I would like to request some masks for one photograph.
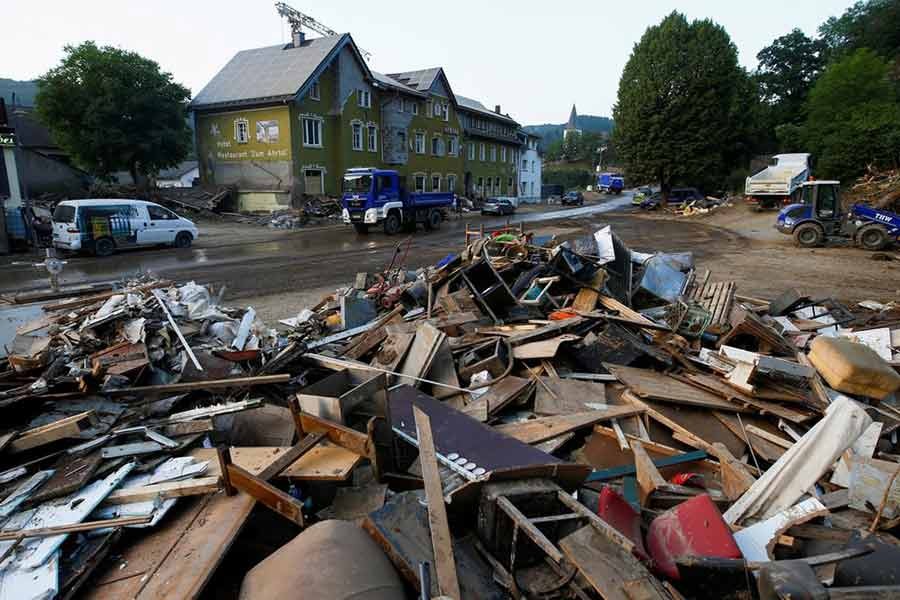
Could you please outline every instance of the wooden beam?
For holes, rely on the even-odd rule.
[[[413,407],[419,446],[419,456],[426,496],[429,523],[439,590],[442,595],[458,600],[462,598],[458,582],[455,559],[452,544],[452,538],[450,534],[433,437],[429,418],[427,414],[416,406]]]
[[[0,541],[9,541],[21,539],[47,537],[66,534],[90,531],[100,529],[146,524],[152,520],[152,515],[124,517],[57,526],[0,532]]]
[[[235,464],[227,464],[228,479],[234,487],[248,494],[265,506],[301,527],[305,527],[305,521],[302,511],[302,505],[293,497]]]
[[[737,500],[756,481],[755,477],[748,471],[746,466],[735,457],[729,451],[723,444],[717,442],[712,445],[714,454],[718,460],[720,465],[721,480],[723,491],[727,498],[731,501]]]
[[[306,436],[286,452],[282,454],[257,476],[263,481],[268,481],[277,476],[313,448],[321,441],[327,437],[324,432],[317,432],[317,433]]]
[[[283,383],[287,383],[292,377],[288,374],[278,374],[252,377],[243,377],[159,385],[141,386],[112,390],[104,393],[109,396],[139,395],[148,394],[170,394],[199,390],[221,389]]]
[[[496,501],[499,508],[512,520],[514,524],[526,534],[551,560],[558,564],[563,560],[563,555],[543,533],[520,511],[504,496],[499,496]]]
[[[496,426],[494,429],[525,443],[534,444],[554,438],[574,430],[589,426],[601,421],[641,414],[643,409],[632,406],[618,406],[603,410],[595,410],[566,415],[562,415],[533,419],[516,423],[512,423]]]
[[[218,477],[203,477],[186,480],[167,482],[131,488],[119,489],[115,490],[104,499],[103,504],[124,504],[147,501],[162,500],[190,496],[202,495],[219,491],[222,487]]]
[[[631,443],[631,448],[634,456],[636,475],[639,487],[639,501],[641,506],[645,506],[647,500],[654,490],[667,486],[666,482],[639,441],[635,441]]]
[[[18,453],[64,439],[78,437],[85,425],[87,429],[87,422],[93,418],[93,411],[86,411],[81,413],[55,421],[51,423],[24,431],[10,443],[8,449],[9,453]]]
[[[298,412],[299,425],[298,430],[307,433],[324,433],[331,442],[360,456],[367,457],[374,459],[374,445],[368,435],[332,421],[303,412]]]

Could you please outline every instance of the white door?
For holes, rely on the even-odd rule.
[[[139,245],[145,245],[166,244],[173,243],[176,234],[177,225],[179,221],[179,217],[170,211],[160,206],[153,204],[147,204],[140,208],[141,214],[145,209],[149,219],[140,223],[146,222],[147,226],[138,231],[137,237]]]
[[[316,169],[307,169],[304,173],[304,178],[305,182],[304,187],[305,193],[309,195],[324,195],[324,184],[323,171]]]

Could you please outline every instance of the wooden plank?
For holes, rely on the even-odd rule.
[[[420,379],[427,374],[442,344],[447,336],[430,324],[424,323],[417,327],[414,339],[405,359],[399,369],[401,374],[396,383],[411,385],[417,387],[421,385]]]
[[[686,374],[673,376],[683,381],[702,388],[712,393],[717,394],[732,402],[753,407],[762,415],[771,414],[794,423],[804,423],[818,416],[810,411],[793,409],[773,402],[768,402],[742,393],[729,385],[721,379],[715,376],[698,373],[684,373]]]
[[[580,336],[569,334],[564,334],[544,340],[537,341],[519,345],[514,348],[514,358],[519,360],[542,359],[547,359],[555,357],[561,344],[578,340]]]
[[[299,481],[345,481],[352,475],[352,471],[361,463],[364,457],[327,441],[322,441],[281,472],[280,476]]]
[[[427,373],[427,378],[433,381],[439,382],[447,385],[448,387],[432,385],[431,395],[436,398],[443,399],[458,394],[458,389],[460,389],[460,383],[448,338],[445,338],[440,344],[436,352],[431,366]]]
[[[405,357],[415,337],[415,333],[407,333],[399,332],[393,333],[389,331],[387,339],[383,343],[381,348],[372,361],[371,366],[381,370],[395,372],[398,366]]]
[[[631,448],[634,455],[636,475],[639,488],[639,501],[641,506],[645,506],[648,498],[655,490],[665,486],[666,482],[659,472],[651,459],[644,449],[640,441],[636,441],[631,444]]]
[[[248,494],[268,508],[301,527],[305,527],[305,521],[302,511],[302,505],[296,499],[262,479],[250,473],[244,469],[234,464],[227,464],[229,481],[236,488]]]
[[[144,524],[152,521],[152,515],[148,516],[124,517],[103,520],[84,522],[67,525],[0,532],[0,541],[7,541],[20,539],[48,537],[66,534],[93,531],[93,530]]]
[[[531,389],[532,382],[526,379],[510,375],[491,385],[486,392],[463,408],[462,412],[483,422],[487,420],[490,416],[499,411],[515,399],[524,395]]]
[[[201,390],[236,388],[282,383],[287,383],[292,377],[288,374],[276,374],[251,377],[242,377],[191,382],[145,386],[139,386],[108,391],[103,393],[109,396],[118,396],[133,395],[138,396],[148,394],[173,394],[190,391]]]
[[[443,491],[429,417],[426,413],[414,405],[413,411],[416,424],[420,463],[422,471],[427,503],[429,524],[440,593],[455,600],[461,599],[461,595],[456,570],[456,566],[444,500]]]
[[[87,411],[58,420],[52,423],[23,431],[8,445],[8,451],[14,454],[42,446],[59,440],[78,437],[83,429],[87,429],[94,415],[93,411]]]
[[[372,350],[386,339],[388,334],[386,329],[389,324],[402,322],[402,313],[404,309],[400,304],[390,312],[386,314],[375,328],[366,332],[359,341],[344,353],[344,357],[353,360],[357,360]]]
[[[594,405],[601,405],[606,404],[606,391],[605,384],[584,381],[548,378],[536,379],[538,386],[535,396],[534,410],[536,414],[548,416],[563,415],[592,410]]]
[[[517,333],[509,337],[508,341],[513,347],[541,338],[555,334],[569,328],[574,327],[582,323],[585,319],[581,317],[576,317],[552,322],[537,329]]]
[[[735,501],[755,482],[755,478],[750,474],[745,465],[732,455],[724,445],[720,443],[713,443],[713,450],[717,459],[719,460],[721,472],[721,480],[723,492],[730,501]]]
[[[307,413],[299,412],[298,432],[311,433],[324,432],[331,442],[360,456],[367,457],[374,459],[374,450],[370,438],[365,434],[340,424]]]
[[[161,500],[206,494],[215,492],[221,489],[220,477],[203,477],[180,481],[175,481],[130,488],[118,489],[113,491],[104,499],[103,504],[107,505],[116,504],[125,504],[137,502]]]
[[[327,436],[323,431],[317,433],[308,435],[301,440],[287,451],[278,456],[270,465],[259,474],[259,478],[264,481],[268,481],[282,473],[286,469],[297,461],[311,450]]]
[[[598,594],[605,600],[669,600],[667,593],[657,579],[624,547],[605,537],[592,526],[586,526],[563,538],[559,544],[566,556],[580,571]]]
[[[494,427],[495,430],[528,444],[536,444],[578,429],[590,426],[601,421],[640,414],[644,411],[640,407],[624,406],[618,406],[603,410],[594,410],[574,414],[545,417],[514,423],[505,424]]]
[[[711,393],[662,373],[648,369],[641,369],[609,364],[604,364],[608,371],[613,374],[635,394],[640,398],[684,405],[736,412],[746,412],[747,409]]]
[[[516,526],[528,536],[549,558],[558,564],[563,560],[563,555],[538,528],[505,497],[501,495],[496,498],[497,505],[513,522]]]

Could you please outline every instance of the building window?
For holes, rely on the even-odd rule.
[[[323,147],[322,138],[323,140],[322,131],[323,122],[321,120],[312,118],[302,118],[303,142],[304,146],[309,147]]]
[[[433,116],[437,117],[441,117],[442,115],[442,103],[438,102],[433,102],[432,109],[433,107]]]
[[[497,146],[491,145],[490,150],[490,159],[492,162],[496,162],[497,158],[497,154],[496,147]]]
[[[456,179],[457,179],[455,175],[447,175],[447,191],[453,193],[451,192],[455,192],[456,186]]]
[[[425,112],[425,117],[432,116],[433,112],[433,101],[429,99],[429,100],[426,101]]]
[[[368,125],[367,132],[368,130],[368,150],[371,152],[377,152],[377,135],[378,131],[377,126],[373,125]]]
[[[421,132],[415,132],[415,152],[418,154],[425,154],[425,134]]]
[[[402,152],[408,152],[407,141],[407,136],[405,131],[397,131],[397,137],[398,145]]]
[[[480,143],[479,148],[479,158],[482,162],[486,160],[486,148],[484,143]]]
[[[443,103],[441,106],[442,115],[441,113],[442,118],[445,122],[449,121],[449,106],[447,103]]]
[[[424,174],[416,174],[414,177],[414,183],[415,191],[421,193],[425,191],[425,184],[426,178]]]
[[[448,137],[447,146],[447,152],[449,156],[458,156],[458,141],[456,135],[452,135]]]
[[[478,177],[477,180],[476,190],[480,192],[483,188],[483,177]]]
[[[473,143],[469,143],[468,146],[468,160],[473,161],[475,160],[476,153],[475,150],[475,144]]]
[[[237,143],[244,144],[249,142],[249,123],[247,119],[236,119],[234,122],[234,137]]]
[[[411,114],[416,115],[420,114],[419,113],[419,105],[417,101],[411,101]]]
[[[440,137],[434,136],[431,141],[431,154],[435,156],[442,156],[445,154],[444,149],[444,142]]]
[[[317,80],[312,83],[309,94],[309,98],[313,100],[320,100],[320,90],[319,83]]]
[[[501,191],[501,179],[498,175],[496,178],[495,176],[494,188],[495,190],[498,195]]]
[[[527,159],[523,159],[522,162],[522,168],[523,172],[528,170],[528,163]]]
[[[367,90],[359,88],[357,91],[358,106],[365,108],[371,108],[371,93]]]
[[[351,127],[352,131],[352,149],[358,151],[363,150],[362,129],[362,123],[352,123]]]
[[[439,174],[434,174],[431,178],[431,186],[433,192],[439,192],[440,188],[441,178]]]
[[[511,196],[512,195],[513,187],[513,178],[508,176],[507,185],[508,192]]]
[[[537,161],[533,160],[531,162],[531,172],[534,173],[535,173],[536,162]]]

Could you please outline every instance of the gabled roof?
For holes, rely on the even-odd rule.
[[[565,128],[567,130],[577,130],[577,113],[576,109],[575,104],[573,104],[568,121]]]
[[[421,97],[423,97],[427,94],[418,90],[403,84],[389,76],[378,72],[372,71],[372,74],[376,84],[396,89],[406,93]]]
[[[345,46],[350,45],[364,71],[369,75],[369,70],[349,34],[330,36],[305,40],[298,48],[290,44],[265,47],[238,52],[191,101],[190,109],[287,101],[300,94],[309,83],[323,71]]]
[[[500,114],[485,107],[482,103],[477,100],[462,96],[456,95],[457,101],[460,108],[472,112],[480,113],[486,116],[505,121],[511,124],[518,125],[516,121],[507,115]]]
[[[194,169],[198,168],[199,163],[195,160],[188,160],[180,163],[176,166],[168,169],[161,170],[157,175],[157,179],[177,179]]]
[[[408,87],[421,92],[428,92],[434,84],[437,78],[441,78],[444,85],[449,93],[450,99],[454,104],[458,104],[457,100],[446,75],[441,67],[434,67],[426,69],[388,74],[388,77]]]

